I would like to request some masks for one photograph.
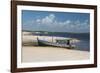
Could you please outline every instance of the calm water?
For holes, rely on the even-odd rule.
[[[90,51],[90,38],[89,33],[84,33],[78,34],[72,33],[68,33],[61,36],[63,36],[63,37],[76,38],[80,40],[81,41],[77,43],[73,43],[75,44],[77,48],[75,48],[79,50]]]
[[[50,36],[55,36],[64,37],[75,38],[80,40],[81,41],[77,43],[73,43],[77,46],[76,47],[77,50],[90,51],[90,40],[89,36],[90,38],[89,33],[66,33],[68,34],[64,33],[52,33],[48,34],[37,34],[39,35],[43,36],[41,35]]]

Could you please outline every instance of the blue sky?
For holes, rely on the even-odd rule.
[[[56,12],[40,11],[26,10],[22,10],[22,26],[23,30],[39,31],[44,31],[59,32],[77,32],[81,33],[80,32],[82,33],[89,32],[90,26],[90,14],[88,13],[79,13],[63,12]]]

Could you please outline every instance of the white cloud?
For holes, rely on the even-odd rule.
[[[41,20],[42,24],[49,24],[53,23],[54,19],[55,19],[55,15],[54,14],[50,14],[50,15],[45,17]]]
[[[37,23],[41,21],[42,20],[38,19],[36,21]]]
[[[70,24],[72,22],[69,20],[67,20],[63,23],[66,24]]]
[[[88,24],[88,20],[85,20],[81,22],[80,20],[77,20],[75,21],[75,20],[65,20],[65,21],[58,21],[56,20],[56,16],[54,14],[49,14],[49,15],[42,18],[38,18],[36,20],[33,20],[30,25],[32,24],[32,25],[34,25],[34,28],[38,28],[39,27],[39,28],[42,27],[41,29],[43,29],[43,30],[56,30],[56,31],[60,31],[60,30],[66,31],[67,30],[69,32],[69,31],[72,31],[72,32],[84,31],[84,30],[88,30],[89,31],[89,24]],[[34,24],[35,24],[35,25]],[[28,25],[29,26],[29,25]]]

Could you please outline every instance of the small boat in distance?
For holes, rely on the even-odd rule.
[[[71,39],[65,40],[56,40],[56,42],[50,42],[43,40],[39,40],[41,39],[37,38],[38,44],[40,46],[48,46],[59,47],[71,49],[71,48],[75,48],[75,45],[73,45],[70,43]]]

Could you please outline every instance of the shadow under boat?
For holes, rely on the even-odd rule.
[[[75,48],[75,45],[73,45],[69,42],[72,41],[70,39],[66,41],[62,40],[56,40],[56,42],[50,42],[43,40],[42,40],[38,38],[37,37],[38,45],[39,46],[46,46],[59,47],[71,49],[71,48]],[[63,43],[62,44],[62,42],[63,42]]]

